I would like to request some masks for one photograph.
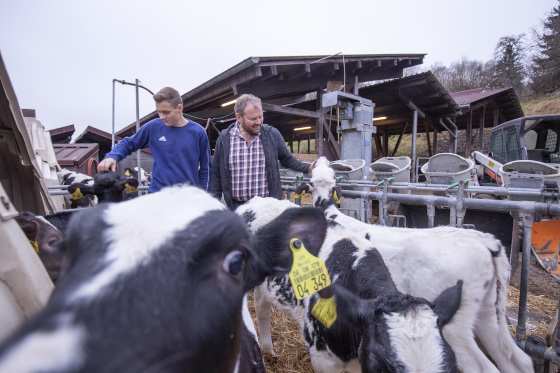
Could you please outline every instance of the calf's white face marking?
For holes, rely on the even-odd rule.
[[[104,214],[104,221],[110,226],[99,238],[108,243],[106,255],[103,257],[104,269],[78,288],[71,298],[74,301],[90,298],[102,294],[104,289],[119,276],[130,271],[141,263],[150,259],[151,254],[172,237],[174,233],[179,231],[209,211],[216,210],[226,210],[225,206],[217,199],[209,198],[207,193],[199,189],[174,186],[143,197],[119,203],[118,208],[114,205],[108,207]]]
[[[437,317],[430,308],[424,305],[404,315],[400,313],[393,313],[384,315],[388,327],[391,346],[396,350],[396,354],[407,367],[413,372],[443,372],[444,362],[442,358],[445,355],[442,347],[442,338],[439,330],[437,326]]]

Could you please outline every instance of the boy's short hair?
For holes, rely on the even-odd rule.
[[[165,87],[155,94],[153,98],[156,103],[160,103],[166,101],[170,103],[170,105],[176,108],[183,103],[181,96],[178,91],[173,88],[169,87]]]

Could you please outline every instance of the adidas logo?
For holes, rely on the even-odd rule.
[[[163,136],[159,138],[159,141],[167,141],[165,137],[166,136]]]

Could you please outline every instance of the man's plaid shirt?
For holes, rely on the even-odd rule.
[[[253,138],[249,145],[239,130],[239,122],[230,132],[230,145],[229,168],[231,175],[232,195],[235,200],[244,202],[256,196],[267,197],[269,193],[266,176],[265,159],[263,147],[260,133]]]

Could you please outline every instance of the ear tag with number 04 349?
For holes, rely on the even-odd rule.
[[[330,286],[331,281],[324,263],[321,259],[310,254],[299,239],[295,238],[290,241],[290,248],[293,254],[293,264],[289,273],[289,277],[297,299],[300,300],[326,287]]]

